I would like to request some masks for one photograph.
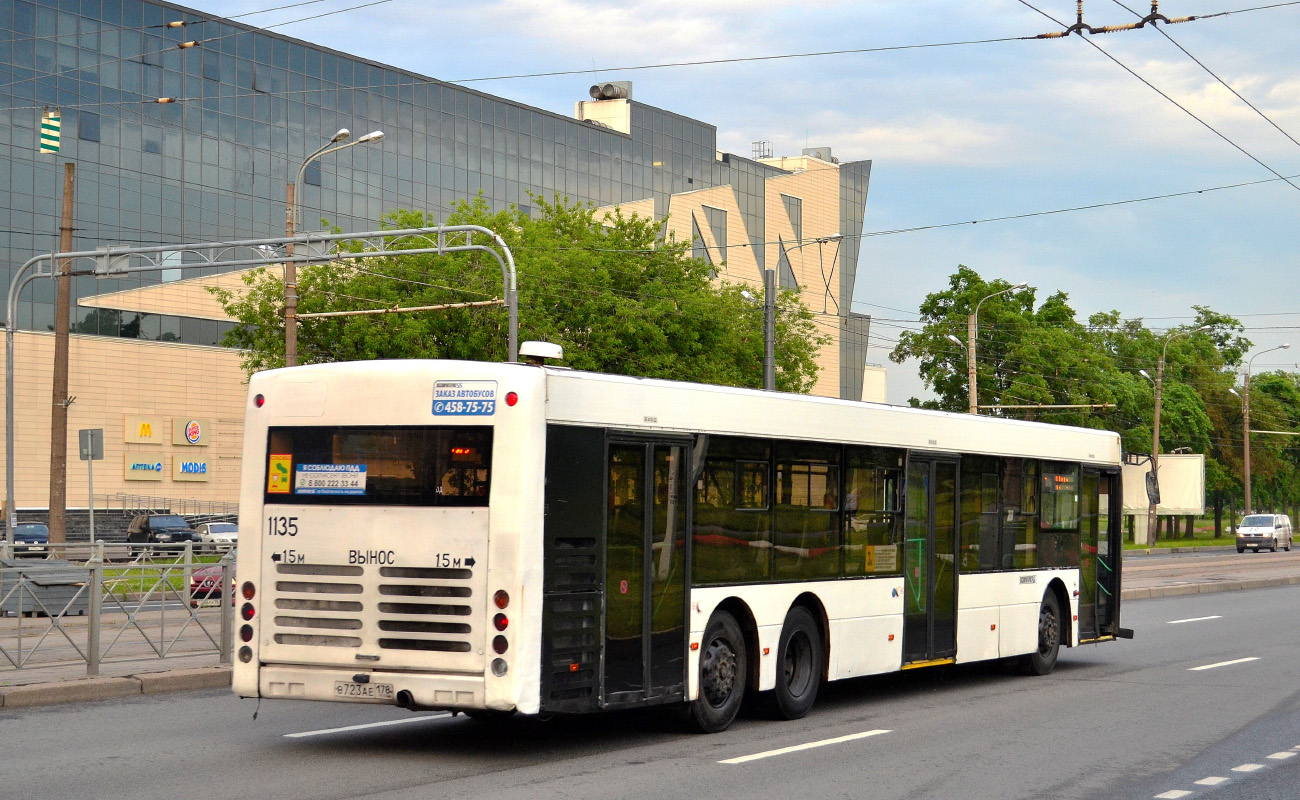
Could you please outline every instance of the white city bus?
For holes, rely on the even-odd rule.
[[[838,400],[512,364],[405,360],[318,365],[259,373],[250,380],[241,492],[240,603],[233,688],[240,696],[382,704],[481,713],[580,713],[661,703],[684,703],[701,730],[724,730],[750,691],[787,719],[808,713],[822,681],[935,665],[1006,658],[1039,675],[1052,670],[1060,647],[1130,635],[1119,627],[1121,445],[1114,433]]]

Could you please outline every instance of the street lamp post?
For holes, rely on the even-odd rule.
[[[983,302],[991,298],[1013,291],[1027,287],[1027,282],[1020,282],[1005,289],[985,296],[978,301],[973,312],[968,315],[967,369],[968,373],[968,414],[978,414],[977,384],[976,356],[977,322],[979,309]]]
[[[1251,368],[1254,358],[1265,353],[1289,348],[1289,344],[1286,343],[1258,352],[1248,360],[1244,380],[1242,397],[1243,403],[1243,432],[1244,436],[1243,447],[1244,508],[1246,514],[1252,513],[1250,434],[1250,392]]]
[[[381,140],[384,135],[382,131],[374,131],[346,144],[337,144],[350,137],[349,129],[340,129],[329,141],[306,158],[298,170],[296,180],[287,184],[286,195],[286,237],[295,236],[295,229],[298,223],[298,212],[305,172],[310,163],[324,155],[357,145]],[[285,366],[297,366],[297,318],[296,263],[291,260],[285,263],[284,288],[285,338]],[[286,243],[286,256],[294,256],[294,243]]]
[[[1153,483],[1158,488],[1158,460],[1160,449],[1160,426],[1162,403],[1162,385],[1168,345],[1174,338],[1210,329],[1212,326],[1207,324],[1194,329],[1173,332],[1167,335],[1157,365],[1157,374],[1154,384],[1154,406],[1153,439],[1151,458],[1151,472]],[[1148,538],[1150,543],[1154,543],[1158,538],[1156,528],[1158,520],[1157,503],[1149,490],[1148,523]],[[1150,380],[1144,369],[1141,373]]]

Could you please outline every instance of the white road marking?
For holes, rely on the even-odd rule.
[[[1269,755],[1267,758],[1275,760],[1284,760],[1295,756],[1297,753],[1290,751],[1282,751]]]
[[[1204,617],[1192,618],[1170,621],[1166,624],[1179,624],[1191,622],[1214,620],[1222,618],[1222,615],[1213,615]]]
[[[1192,792],[1184,790],[1171,790],[1155,796],[1156,800],[1176,800],[1191,795]]]
[[[1188,671],[1198,671],[1211,669],[1259,660],[1258,657],[1247,657],[1244,658],[1190,668]]]
[[[1216,776],[1211,776],[1194,782],[1195,784],[1209,786],[1215,786],[1226,782],[1230,780],[1229,778]]]
[[[1232,768],[1232,771],[1241,772],[1252,772],[1264,768],[1264,765],[1252,763],[1248,763]]]
[[[285,734],[284,738],[298,738],[330,734],[357,730],[390,726],[419,722],[430,719],[450,716],[449,711],[394,720],[311,731]]]
[[[726,764],[738,764],[784,754],[875,736],[892,732],[891,730],[878,729],[804,744],[787,747],[720,761],[717,763]]]

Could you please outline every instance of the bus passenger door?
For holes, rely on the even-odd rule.
[[[1115,475],[1085,469],[1083,473],[1082,493],[1083,505],[1083,527],[1081,533],[1080,593],[1079,608],[1079,637],[1085,641],[1116,635],[1117,599],[1119,591],[1118,536],[1112,528],[1112,520],[1117,524],[1122,517],[1112,512],[1112,499],[1118,500],[1117,493],[1113,490]]]
[[[684,548],[686,525],[686,457],[690,449],[686,443],[660,442],[611,442],[609,450],[604,679],[604,702],[606,706],[637,703],[643,700],[684,697],[685,680],[685,603]]]
[[[957,531],[957,466],[955,461],[910,457],[907,465],[904,559],[904,595],[903,664],[926,662],[954,657],[956,652],[956,589],[955,566]]]

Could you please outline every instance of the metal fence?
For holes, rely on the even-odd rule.
[[[230,664],[233,643],[234,551],[219,551],[199,557],[190,543],[174,546],[99,543],[51,545],[45,554],[34,554],[22,545],[0,545],[0,672],[84,663],[87,675],[99,675],[101,665],[114,661],[134,661],[216,653],[219,664]]]

